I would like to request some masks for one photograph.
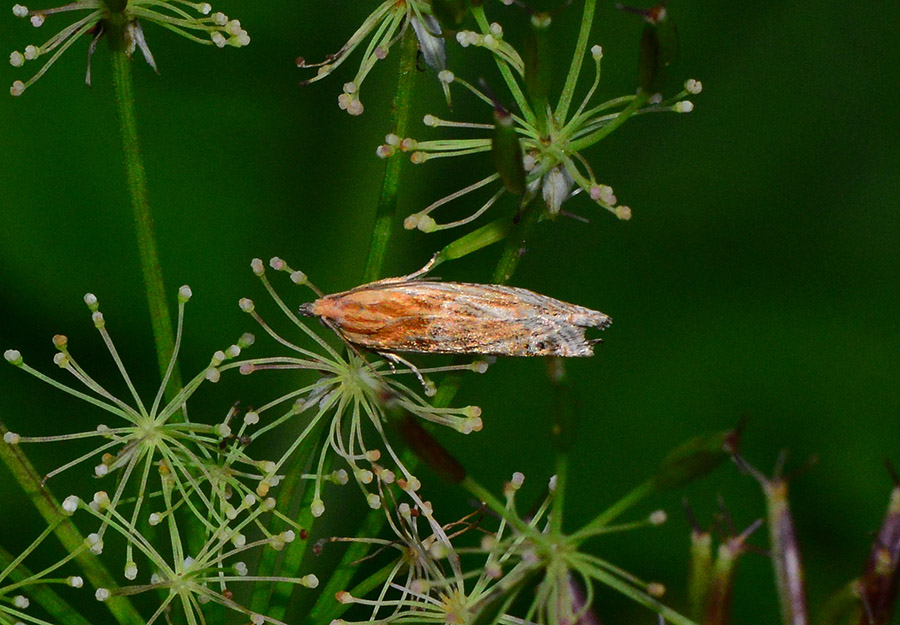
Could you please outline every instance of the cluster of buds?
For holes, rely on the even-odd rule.
[[[18,68],[29,62],[49,57],[40,69],[27,81],[16,80],[10,88],[11,95],[18,96],[45,74],[57,59],[82,36],[89,34],[93,37],[89,47],[86,83],[91,84],[90,60],[101,37],[108,36],[121,38],[120,45],[129,57],[139,48],[147,63],[156,71],[156,63],[144,36],[142,23],[155,23],[198,43],[220,47],[242,47],[249,44],[250,38],[238,20],[231,19],[222,12],[212,12],[211,4],[204,2],[197,3],[184,0],[82,0],[63,6],[45,9],[31,9],[17,3],[13,8],[13,15],[28,19],[35,28],[42,27],[48,17],[59,13],[87,11],[79,19],[60,30],[41,45],[29,44],[21,51],[11,52],[10,64]]]
[[[300,83],[306,85],[327,77],[341,65],[355,49],[371,36],[371,40],[364,53],[357,72],[353,79],[345,83],[338,99],[339,107],[355,117],[364,113],[364,106],[360,98],[360,90],[364,80],[377,62],[385,59],[393,46],[412,28],[425,61],[435,71],[440,72],[446,69],[445,47],[440,24],[435,17],[431,2],[427,0],[384,0],[364,21],[337,53],[329,54],[322,62],[310,63],[303,57],[297,57],[296,66],[302,69],[316,68],[316,75]]]
[[[516,101],[517,113],[506,109],[485,85],[480,88],[447,71],[442,73],[442,83],[461,87],[493,108],[493,122],[465,122],[446,120],[435,114],[427,114],[422,121],[426,126],[456,132],[463,130],[483,131],[483,136],[426,140],[388,135],[376,152],[383,159],[401,152],[407,153],[414,164],[421,164],[433,159],[490,153],[495,172],[438,200],[404,220],[405,228],[431,232],[468,224],[484,214],[505,193],[515,196],[522,207],[538,196],[542,199],[550,218],[561,214],[563,203],[580,192],[621,220],[630,219],[632,212],[628,206],[619,204],[612,188],[598,179],[582,152],[599,141],[633,115],[654,112],[690,112],[694,105],[685,97],[702,92],[702,84],[694,79],[686,81],[681,92],[670,98],[640,90],[636,95],[620,97],[595,104],[592,100],[599,83],[602,49],[596,45],[588,50],[595,69],[594,80],[579,106],[573,110],[574,79],[564,90],[556,107],[549,103],[549,77],[543,75],[548,62],[526,52],[535,48],[540,51],[550,23],[549,16],[537,14],[532,18],[532,37],[523,54],[504,39],[504,29],[497,23],[486,24],[482,32],[460,30],[455,38],[463,47],[476,46],[490,51],[501,68],[511,97]],[[458,220],[438,224],[431,213],[452,201],[477,191],[491,188],[495,189],[477,210]],[[580,58],[574,61],[569,74],[576,76],[582,64]]]

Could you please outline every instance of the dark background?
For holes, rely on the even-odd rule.
[[[513,283],[602,310],[616,319],[594,359],[568,363],[583,414],[571,485],[569,523],[584,522],[643,479],[670,448],[696,433],[730,427],[747,416],[744,454],[767,472],[781,449],[790,449],[793,467],[815,454],[819,463],[792,482],[792,496],[813,606],[860,572],[871,536],[882,516],[891,484],[882,461],[900,462],[898,446],[898,315],[900,147],[896,112],[898,4],[678,2],[668,7],[679,28],[683,56],[671,71],[670,94],[685,77],[703,80],[693,114],[641,116],[586,153],[595,171],[635,213],[631,222],[619,222],[579,196],[565,206],[592,223],[562,219],[539,230]],[[335,0],[329,2],[217,3],[213,7],[241,20],[253,39],[249,48],[220,50],[192,44],[152,24],[144,27],[162,75],[135,58],[134,75],[140,130],[167,289],[192,285],[181,370],[190,376],[253,324],[235,305],[240,296],[267,299],[248,267],[250,258],[281,255],[329,292],[359,284],[384,164],[373,155],[389,128],[388,103],[395,81],[395,57],[377,66],[363,85],[364,116],[353,119],[335,106],[342,84],[356,73],[358,54],[329,79],[301,89],[294,57],[318,58],[339,48],[375,3]],[[156,366],[125,184],[105,44],[94,57],[94,88],[83,86],[87,40],[78,43],[22,98],[0,97],[0,348],[16,347],[32,365],[53,374],[51,335],[65,332],[80,363],[115,387],[114,371],[80,298],[94,291],[129,369],[148,395],[156,388]],[[468,377],[457,402],[483,406],[485,430],[465,438],[445,432],[443,439],[483,483],[496,488],[515,470],[525,471],[534,498],[553,469],[546,438],[552,405],[541,360],[503,360],[485,375]],[[674,607],[681,607],[689,538],[679,499],[685,493],[705,522],[722,494],[740,528],[764,514],[762,495],[753,481],[727,466],[709,479],[642,507],[632,518],[662,506],[672,519],[665,527],[595,541],[596,552],[644,578],[666,582]],[[0,369],[0,415],[12,430],[33,434],[93,429],[97,418],[88,407],[8,367]],[[591,40],[605,47],[601,99],[634,92],[640,22],[602,2]],[[398,220],[490,170],[487,160],[473,157],[406,167]],[[752,554],[743,563],[736,593],[736,624],[775,623],[777,609],[768,560]],[[202,393],[197,412],[215,419],[237,398],[259,404],[292,386],[289,376],[273,376],[257,384],[234,377]],[[36,516],[4,471],[0,472],[0,530],[9,549],[38,533]],[[386,273],[406,274],[463,231],[429,235],[399,229],[393,238]],[[7,53],[53,33],[70,19],[52,16],[39,32],[7,12],[0,22],[0,38]],[[417,84],[412,136],[434,136],[418,122],[426,111],[449,117],[434,78],[422,75]],[[486,281],[500,251],[492,247],[437,272],[446,279]],[[655,623],[654,616],[603,590],[597,604],[609,622]],[[465,51],[450,43],[451,67],[462,77],[496,79],[484,53]],[[559,67],[565,68],[581,14],[578,1],[553,29]],[[489,122],[488,109],[457,89],[456,114],[463,120]],[[489,16],[504,23],[513,43],[521,13],[490,1]],[[46,472],[71,451],[44,447],[34,460]],[[3,66],[0,83],[27,78],[30,70]],[[272,343],[261,342],[256,354],[272,353]]]

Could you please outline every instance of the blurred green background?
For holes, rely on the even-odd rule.
[[[815,454],[819,463],[792,482],[792,498],[814,607],[861,570],[872,530],[880,523],[891,484],[882,461],[900,462],[900,323],[900,136],[895,89],[900,79],[897,44],[898,3],[744,3],[676,0],[668,7],[680,30],[682,57],[672,69],[669,94],[687,77],[704,82],[693,114],[640,116],[585,154],[598,174],[635,213],[631,222],[619,222],[579,196],[565,206],[592,223],[563,219],[539,229],[513,283],[602,310],[616,320],[593,359],[569,363],[583,415],[573,474],[570,522],[585,521],[643,479],[670,448],[698,432],[727,428],[748,417],[743,453],[767,472],[781,449],[790,449],[793,467]],[[213,6],[242,21],[253,42],[242,50],[197,46],[153,25],[144,28],[161,75],[135,57],[134,70],[140,130],[167,289],[192,286],[181,371],[191,374],[246,330],[255,330],[236,305],[240,296],[267,299],[248,266],[252,257],[282,256],[328,292],[359,284],[384,164],[374,153],[387,132],[396,58],[377,65],[362,87],[365,115],[354,119],[335,106],[341,85],[355,74],[358,54],[328,80],[300,89],[295,56],[316,60],[338,49],[376,3],[360,1],[245,3],[227,0]],[[77,44],[22,98],[0,97],[0,348],[18,348],[30,363],[52,373],[50,336],[64,332],[77,359],[100,378],[114,380],[114,371],[80,298],[89,290],[99,297],[110,331],[140,386],[151,393],[158,379],[123,173],[106,45],[94,55],[94,88],[83,86],[87,40]],[[496,488],[516,469],[525,472],[535,497],[553,469],[546,438],[552,405],[541,360],[501,360],[485,375],[467,377],[457,402],[483,406],[485,427],[478,435],[441,437],[481,481]],[[753,480],[726,466],[712,477],[643,508],[667,508],[671,521],[661,528],[597,541],[596,552],[642,577],[666,583],[674,606],[682,608],[689,537],[679,498],[686,494],[703,522],[710,522],[720,494],[741,528],[764,514],[762,495]],[[475,157],[407,166],[387,274],[409,273],[463,230],[430,235],[398,229],[401,218],[490,170],[488,160]],[[30,434],[90,429],[97,419],[87,407],[8,366],[0,369],[0,415],[11,429]],[[634,92],[640,22],[601,2],[591,40],[605,47],[601,98]],[[752,554],[741,565],[734,622],[743,625],[777,621],[770,562]],[[291,387],[290,375],[244,380],[235,375],[203,393],[201,413],[217,419],[237,398],[256,405]],[[0,468],[0,534],[6,547],[37,533],[37,516]],[[8,52],[47,37],[68,18],[50,18],[39,33],[7,12],[0,20],[0,41]],[[433,75],[422,74],[417,83],[413,137],[435,136],[418,122],[426,111],[450,118]],[[439,269],[444,279],[485,281],[496,261],[499,246]],[[465,78],[497,80],[485,55],[450,44],[450,67]],[[606,622],[654,623],[656,617],[603,590],[597,605]],[[568,60],[581,12],[577,1],[552,30],[560,67]],[[489,122],[489,110],[458,89],[455,113],[460,119]],[[491,1],[488,12],[514,34],[522,12]],[[45,472],[71,451],[46,448],[34,461]],[[1,83],[28,78],[30,71],[3,65]],[[308,295],[281,289],[296,304]]]

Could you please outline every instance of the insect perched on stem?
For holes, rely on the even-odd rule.
[[[521,288],[498,285],[431,281],[419,279],[436,264],[433,259],[420,270],[405,276],[380,280],[343,292],[323,296],[298,308],[301,315],[318,317],[351,344],[373,350],[394,362],[410,363],[397,356],[397,352],[483,355],[584,357],[593,355],[593,346],[601,339],[586,339],[585,328],[606,329],[611,323],[611,318],[600,312],[565,302]]]

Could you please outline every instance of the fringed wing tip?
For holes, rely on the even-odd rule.
[[[604,330],[610,326],[612,322],[612,318],[605,314],[597,311],[590,311],[590,314],[585,316],[584,323],[580,324],[584,327],[592,327]]]

